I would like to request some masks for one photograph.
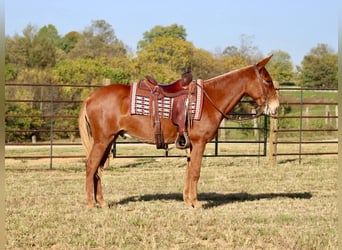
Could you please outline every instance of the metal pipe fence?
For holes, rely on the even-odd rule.
[[[313,107],[337,107],[338,103],[337,100],[313,101],[304,97],[304,93],[308,91],[336,92],[336,89],[290,88],[279,88],[280,98],[285,91],[297,92],[298,99],[286,100],[281,98],[280,110],[285,107],[294,109],[290,112],[279,112],[276,117],[269,118],[262,116],[251,124],[243,125],[225,120],[220,126],[215,139],[208,143],[208,149],[205,153],[204,157],[259,157],[269,155],[274,162],[281,156],[297,156],[300,162],[303,155],[337,155],[337,147],[324,152],[319,146],[315,152],[305,151],[305,145],[311,144],[318,145],[337,145],[337,123],[338,113],[336,108],[335,114],[327,109],[322,113],[309,113],[307,108],[316,109]],[[73,153],[63,154],[54,152],[61,147],[82,147],[78,137],[77,114],[67,114],[62,109],[68,105],[80,106],[82,100],[61,98],[60,92],[62,88],[90,90],[104,85],[72,84],[39,84],[5,83],[5,89],[10,92],[17,88],[42,88],[40,98],[20,96],[16,98],[6,98],[5,105],[9,106],[18,105],[38,105],[41,111],[37,113],[23,112],[14,113],[6,110],[5,118],[6,122],[6,138],[15,134],[24,137],[32,134],[32,141],[27,139],[21,140],[6,140],[5,147],[42,147],[48,149],[48,153],[14,154],[6,154],[4,159],[26,159],[49,158],[51,169],[54,158],[86,158],[82,150]],[[137,141],[123,141],[119,140],[113,146],[112,153],[115,158],[143,158],[166,157],[185,157],[184,153],[180,151],[175,152],[159,150],[155,150],[151,146],[151,154],[137,154],[136,150],[130,155],[126,147],[130,145],[147,145]],[[10,124],[13,119],[39,119],[44,126],[39,127],[11,127]],[[246,148],[254,147],[254,151],[241,150],[237,151],[231,150],[235,145],[241,145]],[[293,151],[283,150],[281,145],[290,145],[297,146],[297,150]],[[60,139],[58,136],[62,137],[68,134],[72,135],[73,140]],[[62,128],[56,126],[62,122],[73,125],[73,127],[68,125]],[[241,133],[248,134],[243,139],[237,138],[235,135]],[[310,123],[313,119],[319,126],[310,127]],[[39,135],[34,142],[33,137]],[[38,138],[44,136],[44,140]],[[270,146],[267,148],[268,140]]]
[[[337,89],[319,88],[284,88],[278,88],[279,96],[287,91],[296,92],[299,100],[289,100],[281,99],[280,110],[285,106],[298,111],[286,113],[278,112],[277,116],[271,118],[270,133],[270,158],[275,164],[278,156],[297,156],[300,164],[303,156],[310,155],[337,155],[338,135],[338,112]],[[336,93],[336,100],[323,101],[319,98],[315,101],[310,100],[316,98],[308,98],[303,96],[308,91],[320,93],[324,96],[325,92]],[[304,146],[311,144],[320,145],[313,151],[307,151]],[[287,147],[286,150],[282,150],[281,145],[293,145],[298,147],[296,148],[293,147],[290,153]],[[336,108],[332,113],[330,109],[331,106]],[[333,145],[326,148],[322,146]],[[292,124],[292,126],[287,125]]]
[[[38,84],[16,83],[5,83],[6,92],[18,88],[40,88],[41,93],[46,93],[37,98],[21,96],[17,98],[6,98],[5,105],[38,105],[42,112],[35,113],[23,112],[20,113],[6,112],[5,116],[6,122],[6,127],[5,132],[7,137],[14,134],[23,135],[32,135],[32,141],[27,139],[23,140],[6,140],[5,144],[7,148],[14,147],[27,147],[34,148],[43,147],[50,152],[24,154],[20,153],[16,154],[6,154],[4,159],[27,159],[50,158],[50,168],[52,168],[53,158],[85,158],[84,154],[78,152],[73,154],[56,154],[55,151],[60,147],[82,147],[78,139],[78,128],[55,128],[59,121],[63,121],[72,124],[77,124],[78,114],[71,114],[59,113],[58,111],[67,105],[75,105],[80,106],[82,99],[73,100],[62,98],[58,94],[62,88],[83,89],[91,90],[104,85],[72,84]],[[222,123],[218,129],[218,133],[214,140],[210,142],[205,157],[225,157],[266,156],[267,144],[267,118],[262,116],[257,121],[258,126],[235,126],[231,124]],[[115,158],[142,158],[165,157],[185,157],[184,153],[180,151],[170,153],[170,151],[154,150],[153,154],[139,154],[135,151],[133,155],[126,152],[117,153],[120,148],[129,145],[147,145],[137,141],[123,141],[119,140],[113,146],[112,153]],[[41,119],[45,126],[32,128],[32,127],[19,128],[10,126],[10,121],[16,119]],[[256,145],[256,150],[248,154],[244,151],[238,152],[228,152],[222,150],[223,146],[229,144]],[[251,136],[249,139],[241,140],[234,138],[227,138],[226,134],[231,133],[230,131],[252,131],[259,136]],[[69,133],[74,134],[77,140],[67,142],[55,138],[57,134],[67,134]],[[44,136],[45,140],[33,139],[36,135]]]

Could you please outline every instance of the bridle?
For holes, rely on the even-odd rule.
[[[262,105],[266,102],[268,101],[269,97],[267,94],[263,81],[264,81],[260,74],[258,69],[256,65],[254,63],[253,67],[258,79],[259,79],[259,82],[261,86],[265,100],[263,104]]]
[[[252,120],[257,118],[261,116],[263,113],[264,107],[269,104],[267,104],[269,99],[277,94],[271,95],[273,96],[268,96],[263,82],[264,80],[261,76],[258,69],[256,65],[254,63],[253,67],[258,79],[262,89],[264,97],[264,101],[260,106],[259,104],[257,113],[252,115],[253,116],[249,118],[245,118],[235,119],[230,117],[220,110],[208,94],[203,87],[195,82],[198,87],[202,88],[204,94],[207,98],[211,104],[225,119],[236,122],[243,122]]]

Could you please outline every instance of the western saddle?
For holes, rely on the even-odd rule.
[[[148,75],[146,76],[146,80],[142,80],[145,86],[150,90],[152,103],[154,112],[151,114],[154,124],[156,145],[157,149],[167,149],[168,145],[164,143],[164,138],[163,133],[161,127],[158,103],[158,99],[165,97],[169,97],[174,99],[173,104],[171,118],[172,122],[177,126],[177,137],[175,143],[176,147],[180,149],[185,149],[190,147],[190,140],[188,136],[187,126],[188,126],[187,120],[189,98],[194,98],[195,84],[191,84],[192,82],[192,76],[190,68],[185,68],[184,72],[182,75],[181,79],[178,80],[169,84],[159,84],[152,76]]]

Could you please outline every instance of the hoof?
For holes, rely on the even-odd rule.
[[[185,203],[188,208],[193,209],[202,209],[202,204],[196,200],[197,201],[192,201],[192,202],[189,200],[184,200]]]
[[[186,206],[188,207],[192,207],[192,203],[190,199],[185,195],[183,193],[183,200]]]
[[[96,206],[97,205],[93,202],[87,202],[87,207],[90,208],[95,208]]]
[[[193,200],[195,201],[192,201],[190,207],[193,209],[197,209],[195,210],[200,209],[202,208],[202,204],[197,200]]]
[[[104,208],[108,207],[108,204],[107,203],[103,201],[104,202],[99,202],[95,205],[98,205],[96,206],[100,208]]]
[[[202,208],[202,204],[197,201],[194,203],[193,204],[193,208],[197,210],[201,210]]]
[[[186,207],[190,208],[194,208],[193,207],[192,203],[188,201],[184,201],[186,206]]]

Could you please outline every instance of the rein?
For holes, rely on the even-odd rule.
[[[264,107],[267,102],[269,98],[266,91],[264,84],[263,86],[263,81],[262,77],[261,77],[256,65],[254,65],[254,70],[259,80],[264,96],[266,97],[264,102],[258,108],[258,112],[255,114],[250,118],[233,119],[220,110],[208,94],[205,89],[196,82],[194,81],[196,85],[202,88],[204,94],[207,98],[211,104],[225,119],[235,122],[241,122],[250,121],[259,117],[263,114],[263,109],[262,111],[261,107]]]

